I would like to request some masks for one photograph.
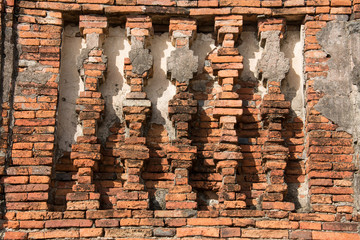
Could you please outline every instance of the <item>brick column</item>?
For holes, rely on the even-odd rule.
[[[52,208],[49,202],[50,183],[54,154],[54,146],[58,89],[62,24],[62,13],[50,10],[46,16],[39,16],[35,12],[27,13],[19,13],[17,20],[20,24],[15,26],[20,29],[17,40],[14,47],[22,50],[17,52],[19,56],[14,55],[10,27],[12,27],[12,8],[7,8],[6,25],[10,28],[6,28],[5,39],[9,44],[5,45],[5,55],[4,69],[7,73],[4,79],[8,84],[15,83],[10,88],[4,87],[3,100],[9,100],[8,104],[3,104],[3,110],[7,110],[9,115],[3,115],[6,124],[11,123],[6,121],[11,120],[13,125],[9,132],[8,149],[12,150],[8,153],[6,175],[3,179],[6,196],[6,207],[8,223],[6,227],[9,231],[5,233],[4,239],[27,239],[27,233],[13,230],[28,228],[14,224],[19,222],[21,214],[28,214],[36,218]],[[17,75],[10,75],[13,69],[17,71]],[[31,21],[36,17],[37,21]],[[32,54],[27,53],[31,50]],[[6,128],[5,124],[1,127]]]
[[[236,15],[222,17],[215,17],[215,32],[217,35],[217,43],[219,46],[216,54],[209,57],[214,74],[217,78],[222,90],[217,96],[215,103],[215,107],[213,110],[213,116],[219,119],[219,125],[221,129],[220,139],[217,145],[215,146],[214,159],[216,163],[216,171],[220,173],[222,177],[221,186],[218,193],[219,198],[220,208],[225,209],[246,208],[245,195],[240,193],[241,188],[236,179],[239,163],[243,157],[240,151],[242,149],[238,145],[238,138],[236,132],[236,125],[243,112],[242,107],[242,102],[239,98],[239,96],[234,90],[234,85],[238,80],[240,74],[243,67],[242,62],[242,57],[235,46],[241,33],[243,24],[243,17]]]
[[[284,125],[284,121],[289,112],[290,106],[290,102],[285,100],[284,94],[281,93],[281,81],[285,78],[285,74],[289,71],[290,66],[289,61],[280,50],[280,44],[284,34],[286,25],[285,19],[260,19],[258,23],[258,32],[263,49],[263,54],[257,65],[260,80],[262,81],[267,90],[267,92],[263,98],[260,108],[263,125],[263,127],[267,132],[266,140],[262,148],[262,154],[263,166],[266,172],[268,185],[262,197],[262,209],[271,209],[294,210],[294,203],[281,203],[287,191],[287,186],[284,176],[289,154],[289,150],[282,135],[282,130]]]
[[[166,209],[195,209],[197,206],[196,199],[196,195],[189,184],[189,171],[192,167],[192,162],[196,157],[197,150],[196,146],[191,146],[191,141],[189,138],[189,123],[194,115],[197,111],[197,102],[194,98],[193,94],[189,92],[189,82],[193,77],[193,73],[197,72],[198,64],[198,58],[194,56],[193,52],[190,48],[191,42],[195,38],[197,26],[195,20],[183,19],[170,19],[170,35],[173,44],[176,48],[168,59],[168,73],[171,79],[176,84],[176,95],[169,102],[169,115],[175,127],[176,133],[176,140],[172,142],[168,149],[168,158],[171,162],[171,167],[175,174],[174,185],[169,191],[169,193],[166,197]]]
[[[55,118],[56,114],[58,87],[58,80],[62,23],[62,17],[61,13],[55,12],[49,12],[48,17],[39,18],[39,22],[42,21],[48,24],[49,29],[41,28],[36,24],[29,23],[29,29],[38,29],[34,30],[24,31],[24,35],[28,34],[28,38],[19,38],[18,43],[22,50],[31,46],[35,52],[39,55],[39,59],[35,59],[23,52],[19,56],[20,59],[13,100],[13,112],[14,124],[12,128],[12,137],[11,156],[8,163],[7,176],[4,180],[7,197],[6,208],[8,212],[14,210],[48,210],[48,205],[50,182],[50,177],[52,169],[54,150]],[[28,18],[23,19],[23,14],[18,18],[25,23]],[[49,60],[47,53],[51,53],[53,59]],[[12,67],[12,63],[5,66]],[[9,52],[8,57],[11,57]]]
[[[97,137],[97,125],[103,111],[104,113],[105,103],[99,90],[99,86],[104,80],[104,74],[106,70],[106,65],[107,59],[103,52],[102,44],[104,35],[108,25],[106,17],[98,16],[82,15],[80,18],[80,29],[86,40],[86,48],[82,50],[81,57],[78,61],[78,65],[81,77],[85,85],[85,91],[81,92],[79,97],[76,102],[76,110],[79,114],[79,119],[83,128],[83,136],[77,137],[76,143],[72,145],[72,151],[70,156],[74,164],[78,170],[76,185],[73,186],[73,193],[67,194],[67,210],[78,210],[99,209],[100,204],[99,202],[100,194],[96,192],[95,185],[93,182],[93,173],[98,167],[98,162],[103,158],[100,151],[101,147]]]
[[[121,148],[120,158],[124,161],[125,171],[127,178],[124,187],[125,193],[118,194],[117,199],[118,199],[117,206],[120,209],[148,209],[148,193],[144,191],[145,187],[141,177],[144,163],[149,157],[149,150],[146,145],[145,130],[146,124],[151,112],[151,101],[147,99],[144,89],[148,79],[152,72],[153,58],[147,46],[149,45],[149,38],[153,35],[152,22],[150,17],[146,16],[138,16],[136,17],[127,17],[126,25],[128,38],[131,44],[131,50],[129,53],[129,58],[125,58],[125,65],[124,69],[127,82],[131,86],[131,91],[127,95],[126,99],[123,103],[123,111],[126,123],[129,130],[129,134],[125,140],[125,144]]]

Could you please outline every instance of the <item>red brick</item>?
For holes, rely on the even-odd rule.
[[[6,204],[6,208],[9,210],[18,210],[23,211],[40,210],[48,210],[48,207],[46,202],[7,202]]]
[[[217,228],[196,227],[195,227],[191,228],[177,228],[176,235],[178,237],[201,236],[204,237],[219,237],[219,229]]]
[[[99,219],[101,220],[96,220],[95,223],[96,227],[118,227],[119,225],[119,220],[113,219]]]
[[[306,5],[305,4],[305,1],[303,0],[287,0],[284,2],[284,6],[287,7],[302,6]]]
[[[45,239],[51,239],[68,238],[78,238],[79,236],[80,235],[78,230],[71,230],[66,229],[62,230],[49,230],[45,231],[45,235],[44,233]]]
[[[93,222],[92,220],[75,219],[69,220],[65,220],[50,220],[46,221],[45,226],[47,228],[61,228],[78,227],[88,227],[92,226]]]
[[[352,231],[357,231],[358,224],[356,223],[335,223],[325,222],[327,223],[323,223],[323,230],[340,231],[349,231],[354,232]]]
[[[27,239],[27,235],[28,236],[26,232],[5,232],[4,239],[5,240],[14,240]]]
[[[263,239],[268,238],[283,238],[287,239],[288,237],[288,230],[275,230],[277,231],[269,230],[250,229],[242,229],[241,237],[248,238],[259,238]]]
[[[321,230],[322,226],[321,227],[321,223],[311,222],[300,222],[300,229],[318,230]]]
[[[310,221],[323,221],[330,222],[335,220],[335,216],[333,215],[328,214],[312,213],[291,213],[289,217],[289,219],[295,221],[299,220]]]
[[[294,231],[290,233],[290,239],[307,239],[305,240],[309,239],[309,240],[313,239],[312,236],[312,232],[306,231]]]
[[[269,202],[263,202],[262,206],[263,206],[264,209],[276,209],[287,210],[291,211],[294,210],[295,207],[293,203],[279,202],[273,202],[275,203]]]
[[[313,231],[312,234],[313,239],[324,239],[328,240],[332,239],[343,240],[350,240],[348,239],[356,240],[360,239],[360,235],[358,233],[354,233],[336,232],[329,232],[321,231],[323,232]]]
[[[241,0],[220,0],[220,6],[247,6],[256,7],[260,7],[260,1],[258,0],[251,1]]]
[[[231,228],[221,228],[221,237],[240,237],[241,232],[240,228],[237,228],[233,227]]]
[[[331,6],[351,6],[351,0],[331,0]]]
[[[105,13],[124,13],[140,13],[144,12],[145,8],[142,6],[108,6],[110,7],[105,7]]]
[[[40,229],[44,228],[45,224],[45,222],[43,221],[20,221],[20,228],[27,229]]]
[[[190,9],[190,14],[191,16],[204,15],[225,15],[230,14],[230,8],[215,9],[211,8],[203,8],[199,9]]]
[[[208,226],[225,225],[232,225],[232,220],[229,218],[216,218],[218,219],[210,218],[189,218],[187,221],[187,225],[200,226]]]
[[[337,14],[359,13],[360,0],[284,0],[261,1],[229,0],[158,0],[78,0],[52,1],[21,1],[17,3],[19,23],[16,28],[20,50],[19,59],[46,65],[42,73],[51,73],[46,78],[34,81],[27,79],[16,81],[13,103],[4,94],[0,146],[0,169],[3,198],[7,207],[2,226],[6,231],[4,239],[120,238],[124,239],[130,236],[135,239],[157,237],[193,238],[322,239],[357,239],[358,217],[354,214],[354,197],[353,180],[356,167],[353,162],[354,152],[352,135],[338,130],[337,126],[313,107],[325,94],[314,89],[316,79],[326,77],[331,66],[327,65],[330,58],[322,49],[316,36],[328,22],[338,19]],[[150,109],[139,107],[124,107],[126,123],[116,123],[109,128],[111,134],[104,145],[99,143],[97,126],[104,115],[105,101],[97,87],[106,71],[102,48],[88,52],[93,61],[84,64],[86,78],[85,89],[77,100],[76,110],[85,135],[77,138],[70,153],[64,152],[62,157],[54,162],[55,134],[57,119],[61,40],[63,29],[63,17],[80,14],[80,25],[83,35],[92,33],[107,34],[108,20],[115,24],[121,14],[151,14],[147,16],[128,16],[126,25],[132,35],[139,37],[152,34],[152,18],[162,14],[165,20],[172,16],[193,17],[197,19],[170,19],[170,31],[180,31],[187,36],[194,36],[198,24],[201,32],[211,32],[211,19],[215,19],[215,31],[221,34],[222,46],[207,55],[206,74],[217,75],[219,84],[206,83],[204,91],[190,90],[186,84],[177,83],[178,92],[170,102],[169,112],[175,123],[177,140],[169,139],[170,135],[163,126],[145,122],[145,113]],[[261,115],[289,114],[290,104],[280,82],[269,81],[268,93],[263,96],[258,92],[258,84],[240,77],[244,59],[234,44],[244,21],[255,22],[258,15],[259,31],[276,30],[285,31],[285,18],[291,22],[298,22],[305,16],[304,67],[307,79],[304,94],[306,102],[305,116],[282,119],[271,119],[268,127]],[[268,202],[268,195],[262,196],[264,191],[280,195],[288,189],[285,184],[309,184],[311,211],[307,213],[296,213],[292,202]],[[131,71],[133,67],[129,58],[125,58],[125,69],[132,92],[126,95],[128,99],[147,99],[143,89],[147,74],[136,76]],[[224,187],[229,188],[227,197],[235,201],[220,201],[220,205],[208,206],[197,193],[211,191],[215,198]],[[170,190],[165,198],[167,210],[149,210],[150,198],[158,196],[158,189]],[[6,0],[2,10],[4,25],[11,31],[14,0]],[[264,210],[239,209],[261,204]],[[34,72],[31,66],[26,69],[21,65],[19,71]],[[236,172],[237,162],[230,159],[241,160],[241,168]],[[228,147],[218,141],[237,143]],[[187,44],[188,39],[177,39],[178,43]],[[197,99],[205,106],[198,109]],[[145,139],[143,130],[144,126],[148,131]],[[10,131],[12,116],[15,124]],[[159,31],[166,25],[156,25]],[[269,156],[277,159],[265,161]],[[241,193],[237,187],[241,181]],[[267,185],[269,179],[275,184]],[[101,207],[113,209],[96,210]],[[303,193],[298,198],[307,198]],[[51,180],[52,173],[57,178]]]
[[[296,229],[299,227],[299,223],[298,222],[280,221],[257,221],[256,223],[256,227],[261,228],[266,228],[283,229]]]
[[[80,229],[80,237],[101,237],[103,234],[103,229],[101,228],[82,228],[84,229]]]
[[[198,6],[201,7],[217,7],[219,3],[218,4],[218,0],[198,0]]]

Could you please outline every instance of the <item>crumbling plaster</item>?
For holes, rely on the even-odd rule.
[[[78,26],[67,25],[63,35],[63,43],[61,61],[60,97],[58,115],[58,144],[60,152],[69,151],[77,136],[82,134],[81,126],[78,122],[75,110],[75,103],[79,93],[84,87],[76,65],[77,59],[85,47],[85,41],[80,35]],[[125,80],[123,72],[124,58],[129,57],[131,46],[126,36],[126,30],[119,27],[111,27],[104,43],[105,54],[108,58],[108,65],[105,83],[101,84],[100,89],[106,102],[105,115],[99,127],[99,139],[104,142],[109,133],[109,129],[115,121],[123,122],[122,103],[125,99],[126,94],[130,89]],[[150,53],[153,57],[153,76],[149,79],[145,90],[152,103],[151,123],[163,125],[167,131],[170,139],[174,139],[175,132],[168,115],[168,102],[176,94],[176,89],[167,76],[167,59],[175,48],[171,43],[168,33],[156,33],[150,42]],[[298,27],[289,26],[286,36],[281,46],[281,50],[290,61],[290,71],[283,83],[283,87],[286,97],[292,101],[292,108],[297,116],[302,116],[303,108],[302,51],[303,41]],[[256,70],[257,63],[261,57],[262,49],[259,45],[256,33],[256,26],[245,26],[241,36],[241,41],[239,47],[240,54],[244,57],[244,68],[240,77],[245,80],[252,81],[257,81]],[[216,46],[212,34],[198,33],[196,39],[190,47],[199,60],[197,75],[194,79],[191,87],[196,91],[205,90],[207,82],[213,78],[203,73],[206,57]],[[260,82],[257,91],[264,94],[265,89]],[[199,105],[206,109],[206,101],[199,101]]]
[[[317,35],[318,40],[323,49],[322,55],[326,56],[330,59],[324,64],[330,68],[326,77],[320,77],[314,81],[314,89],[324,93],[324,95],[319,101],[315,108],[319,111],[326,117],[335,123],[339,125],[338,130],[343,130],[354,135],[359,131],[359,125],[353,123],[359,121],[356,117],[358,97],[357,90],[359,85],[358,66],[359,58],[357,54],[360,44],[358,39],[360,34],[360,21],[334,21],[328,23]]]
[[[314,82],[314,89],[320,92],[324,95],[315,106],[316,110],[333,122],[338,125],[337,130],[349,132],[353,137],[355,154],[354,155],[354,163],[359,170],[359,161],[358,157],[360,150],[358,142],[360,135],[360,108],[359,104],[360,100],[359,88],[360,84],[360,72],[359,68],[360,58],[358,54],[360,47],[360,20],[347,21],[348,16],[338,16],[338,20],[329,22],[317,35],[317,39],[322,47],[323,52],[321,57],[327,56],[329,58],[326,63],[329,69],[326,77],[318,77]],[[360,177],[359,173],[355,173],[354,178],[355,202],[358,210],[360,208],[360,200],[359,195]]]
[[[303,26],[288,25],[286,31],[284,38],[279,49],[284,53],[285,57],[289,59],[290,63],[290,68],[282,83],[282,92],[285,93],[286,100],[291,101],[291,108],[293,111],[294,115],[304,119],[304,87],[303,64],[303,51],[304,41]],[[257,69],[256,69],[258,61],[261,59],[263,48],[260,47],[260,43],[258,39],[256,27],[252,26],[244,26],[244,29],[241,35],[241,43],[239,47],[240,54],[244,57],[243,63],[244,67],[240,77],[244,80],[254,81],[258,81]],[[257,91],[263,95],[266,93],[266,89],[260,80]]]
[[[81,79],[76,66],[78,57],[81,53],[81,49],[85,47],[85,41],[79,37],[80,32],[76,26],[69,25],[65,27],[63,38],[63,43],[61,55],[61,63],[59,89],[59,100],[57,122],[58,120],[57,129],[57,135],[58,147],[60,151],[66,151],[70,152],[71,148],[71,144],[75,143],[76,137],[82,134],[81,126],[78,123],[75,110],[77,97],[79,96],[79,92],[84,90],[84,85]]]

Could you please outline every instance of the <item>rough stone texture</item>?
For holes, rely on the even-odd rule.
[[[181,47],[183,48],[178,48],[172,52],[170,57],[168,58],[167,69],[170,75],[172,80],[174,80],[178,81],[182,83],[189,82],[189,80],[193,78],[193,73],[197,72],[198,68],[198,57],[194,56],[194,52],[186,47]]]
[[[285,54],[280,51],[280,38],[279,40],[280,31],[268,31],[264,32],[261,32],[260,39],[264,48],[261,59],[258,63],[257,68],[262,80],[273,81],[277,80],[280,81],[284,79],[290,68],[289,59],[285,58]]]
[[[358,108],[357,103],[359,98],[356,90],[359,86],[358,66],[359,58],[357,51],[360,48],[358,40],[360,34],[359,30],[360,26],[360,22],[357,20],[349,22],[341,21],[334,21],[327,23],[326,27],[321,30],[317,35],[318,40],[328,58],[327,64],[329,68],[328,74],[326,78],[319,78],[314,84],[314,88],[326,94],[323,98],[321,98],[315,108],[332,121],[339,125],[340,129],[344,130],[352,134],[359,132],[358,125],[354,122],[359,122],[358,117]]]
[[[11,85],[11,81],[13,72],[14,54],[13,56],[14,47],[12,39],[13,37],[13,29],[9,28],[5,28],[5,30],[3,33],[5,37],[5,39],[3,39],[4,44],[3,51],[3,55],[4,59],[2,61],[3,67],[2,84],[3,90],[1,95],[3,99],[1,100],[4,102],[9,101]]]
[[[129,51],[129,56],[132,63],[133,68],[132,71],[137,74],[142,74],[146,71],[150,70],[153,64],[153,56],[149,53],[149,49],[145,49],[141,46],[142,44],[137,42],[136,40],[134,41],[133,39],[132,44],[132,48],[130,52]]]

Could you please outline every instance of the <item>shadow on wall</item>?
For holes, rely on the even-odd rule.
[[[75,143],[77,136],[81,134],[81,127],[78,123],[78,118],[75,111],[76,103],[80,91],[84,91],[83,83],[80,78],[76,63],[76,60],[81,51],[85,46],[85,42],[80,35],[78,26],[69,25],[65,27],[63,46],[62,49],[61,66],[60,97],[58,115],[58,144],[60,152],[67,151],[71,151],[71,144]],[[122,102],[130,88],[125,82],[123,74],[123,68],[124,58],[128,56],[130,46],[126,38],[126,30],[119,27],[109,29],[109,34],[106,39],[104,44],[105,54],[108,59],[108,67],[105,82],[100,85],[100,90],[106,103],[105,112],[103,121],[99,124],[98,135],[100,141],[104,144],[109,133],[109,128],[116,122],[122,119]]]
[[[285,57],[290,60],[290,69],[286,77],[282,82],[281,90],[285,95],[286,100],[291,101],[290,115],[287,123],[285,123],[285,128],[287,133],[284,137],[289,147],[290,155],[285,172],[286,176],[285,180],[288,185],[288,192],[284,200],[295,203],[296,209],[306,209],[308,204],[308,184],[302,175],[305,168],[305,161],[302,152],[303,151],[302,146],[298,146],[294,143],[302,140],[304,121],[305,117],[304,98],[303,58],[303,47],[304,43],[302,35],[303,34],[301,26],[288,25],[287,27],[286,36],[281,45],[281,51],[285,53]],[[298,135],[300,139],[295,140]]]
[[[257,37],[257,30],[256,26],[250,26],[245,26],[241,35],[240,45],[238,47],[240,54],[243,58],[243,70],[240,75],[238,91],[239,97],[243,102],[243,114],[240,119],[237,130],[237,135],[243,158],[239,165],[237,177],[237,180],[241,187],[241,193],[246,194],[246,202],[248,207],[255,209],[258,203],[256,200],[261,194],[261,184],[265,179],[263,169],[258,165],[261,165],[261,161],[259,153],[255,150],[259,149],[258,143],[253,140],[261,136],[260,131],[261,131],[260,118],[256,111],[256,100],[261,95],[265,93],[265,90],[260,82],[258,81],[256,71],[257,62],[260,58],[262,53]]]
[[[151,53],[154,59],[153,68],[153,77],[149,79],[146,88],[145,86],[145,91],[149,100],[151,100],[152,104],[151,123],[159,124],[164,126],[167,131],[171,140],[175,138],[175,131],[169,118],[168,113],[168,103],[173,97],[176,93],[176,88],[170,81],[167,77],[167,59],[175,48],[173,47],[169,38],[168,33],[163,33],[161,34],[156,34],[152,40],[150,45]]]
[[[255,194],[260,194],[259,190],[254,189],[254,184],[263,182],[263,172],[259,171],[259,156],[255,149],[260,146],[252,140],[260,136],[261,128],[261,122],[258,115],[253,112],[256,107],[256,97],[265,93],[264,89],[256,78],[256,64],[261,55],[257,38],[255,26],[246,26],[241,36],[242,42],[239,47],[240,54],[244,57],[243,62],[244,66],[237,89],[244,106],[244,111],[238,131],[239,140],[244,158],[238,180],[242,187],[242,191],[247,195],[248,199],[256,198]],[[200,150],[191,175],[192,186],[200,192],[198,199],[204,207],[209,206],[216,200],[216,188],[219,181],[216,176],[212,182],[199,178],[201,174],[213,174],[215,168],[211,156],[205,156],[207,148],[212,145],[217,133],[216,121],[212,120],[209,102],[219,87],[214,79],[203,70],[206,57],[215,47],[212,35],[199,33],[191,48],[199,59],[199,71],[191,82],[190,90],[194,93],[198,101],[198,112],[191,124],[192,138]],[[154,57],[154,73],[145,89],[152,104],[152,115],[148,127],[157,125],[159,129],[151,132],[147,139],[149,146],[154,151],[146,169],[147,173],[168,172],[168,163],[165,156],[160,155],[162,143],[166,143],[175,138],[175,132],[168,115],[168,101],[172,99],[176,92],[176,88],[167,77],[167,59],[175,48],[171,44],[168,33],[156,34],[151,41],[151,53]],[[82,133],[75,110],[76,103],[79,93],[83,88],[76,65],[76,60],[84,43],[79,33],[78,26],[65,26],[62,57],[58,122],[58,149],[62,152],[70,152],[77,135]],[[123,70],[124,58],[128,56],[131,47],[126,37],[126,30],[119,27],[111,28],[104,44],[105,54],[108,58],[108,67],[105,82],[101,84],[100,89],[106,103],[104,118],[98,129],[98,137],[104,145],[112,127],[118,125],[123,122],[122,103],[130,89],[124,78]],[[287,99],[292,101],[292,107],[297,116],[303,104],[302,93],[302,46],[299,29],[289,29],[287,37],[284,41],[282,50],[291,61],[292,66],[289,74],[283,82],[283,90]],[[289,187],[289,197],[300,206],[297,199],[302,187],[306,185],[301,182],[292,181]],[[145,182],[153,196],[159,204],[153,208],[161,208],[164,194],[156,194],[159,187],[155,189],[150,179],[144,178]],[[114,160],[111,167],[109,162],[101,163],[99,177],[104,169],[113,169],[119,164]],[[106,199],[106,208],[111,207],[112,196],[102,190],[102,199]],[[293,161],[288,167],[287,172],[291,168],[301,169],[302,163]],[[67,173],[66,178],[56,179],[70,185],[73,176]],[[112,174],[110,180],[122,181]],[[117,150],[109,145],[106,149]],[[249,207],[256,202],[248,202]],[[295,109],[294,102],[299,106]],[[300,157],[297,153],[295,159]]]
[[[291,109],[295,114],[292,116],[299,116],[304,118],[304,96],[303,92],[304,88],[303,73],[303,40],[301,36],[302,32],[300,26],[295,26],[289,25],[287,28],[286,36],[281,45],[281,51],[285,53],[285,57],[290,60],[290,69],[286,77],[282,82],[282,91],[285,95],[286,100],[291,101]]]
[[[77,59],[81,52],[81,49],[85,47],[85,42],[81,36],[80,37],[79,27],[75,25],[67,25],[64,29],[62,45],[60,74],[59,89],[59,101],[58,105],[56,139],[57,144],[56,151],[55,167],[56,171],[53,177],[53,187],[50,193],[50,200],[55,211],[61,211],[66,209],[66,194],[71,191],[71,189],[74,183],[73,178],[76,174],[76,170],[70,159],[71,146],[75,143],[77,136],[82,134],[81,126],[78,121],[78,117],[76,113],[76,101],[79,95],[79,92],[84,90],[84,84],[80,77],[77,66]]]
[[[147,144],[150,149],[150,159],[146,164],[144,169],[150,174],[143,174],[143,179],[149,192],[150,202],[150,209],[155,210],[165,209],[165,197],[168,189],[160,188],[154,188],[154,182],[152,178],[148,177],[154,173],[166,175],[169,169],[169,163],[166,158],[162,143],[166,143],[171,139],[175,139],[175,130],[169,117],[168,112],[168,103],[176,93],[176,88],[167,77],[167,59],[175,48],[172,45],[168,33],[162,33],[160,34],[155,34],[154,38],[151,41],[150,47],[151,53],[154,59],[153,66],[153,74],[152,78],[148,80],[147,86],[145,86],[145,91],[149,100],[151,101],[152,105],[150,123],[149,121],[146,135],[147,139]]]
[[[103,147],[103,159],[99,165],[99,171],[94,174],[96,186],[101,195],[100,202],[101,209],[111,209],[116,203],[116,198],[111,189],[115,189],[119,186],[122,186],[121,172],[123,171],[122,166],[118,161],[120,146],[115,139],[123,135],[124,118],[122,110],[122,103],[126,97],[126,93],[130,92],[130,88],[126,81],[123,70],[124,62],[124,58],[128,57],[128,53],[131,47],[127,39],[125,29],[118,27],[109,28],[109,34],[107,35],[103,46],[105,54],[108,58],[105,82],[100,85],[100,91],[105,101],[105,112],[102,121],[99,125],[97,135]]]
[[[243,69],[239,78],[244,81],[258,81],[255,73],[256,69],[257,62],[260,58],[262,53],[257,37],[257,31],[256,26],[246,25],[248,26],[244,26],[243,32],[241,33],[240,40],[240,44],[238,47],[240,53],[243,58]]]
[[[212,136],[213,132],[212,128],[213,124],[212,119],[208,116],[209,110],[209,100],[211,101],[213,97],[214,85],[215,79],[203,68],[208,66],[207,56],[216,48],[214,39],[212,34],[206,34],[198,33],[196,39],[190,48],[194,51],[194,55],[198,57],[198,69],[197,73],[191,81],[190,90],[194,94],[195,98],[198,102],[198,109],[197,113],[190,124],[190,138],[193,140],[193,144],[197,146],[198,154],[196,159],[193,164],[193,169],[190,175],[191,180],[190,184],[197,193],[197,201],[199,209],[211,209],[218,204],[218,195],[217,197],[218,186],[213,173],[211,173],[215,168],[213,161],[209,159],[205,152],[206,146],[212,145],[208,136]],[[204,175],[207,176],[204,180]]]
[[[123,70],[124,62],[124,58],[128,57],[128,53],[131,48],[126,36],[126,32],[124,28],[116,27],[114,28],[109,28],[109,34],[106,38],[104,44],[105,55],[106,55],[108,59],[107,72],[104,83],[100,85],[100,90],[105,101],[105,111],[104,118],[99,127],[98,132],[98,136],[102,144],[105,144],[107,138],[110,134],[109,129],[116,123],[123,122],[122,102],[126,99],[126,93],[130,91],[130,87],[126,83]]]
[[[258,147],[251,139],[258,138],[262,130],[261,125],[261,120],[258,115],[252,114],[255,103],[254,98],[256,94],[263,95],[267,92],[258,79],[256,71],[257,61],[261,58],[262,50],[259,45],[256,26],[245,26],[241,36],[241,43],[238,48],[241,54],[244,58],[243,62],[244,68],[240,77],[241,81],[241,87],[238,91],[240,95],[240,99],[243,100],[244,111],[238,131],[239,140],[244,158],[241,169],[243,173],[240,172],[239,181],[242,187],[242,191],[246,194],[248,198],[257,198],[261,193],[261,189],[258,188],[264,180],[264,173],[261,164],[261,157],[258,152],[254,152],[250,149]],[[281,49],[290,60],[290,70],[287,76],[282,82],[282,90],[287,100],[291,101],[291,115],[288,123],[285,124],[285,133],[284,137],[289,145],[290,153],[290,157],[286,171],[287,176],[286,181],[290,187],[286,197],[288,201],[294,202],[297,208],[306,207],[307,201],[305,196],[307,192],[307,185],[302,177],[304,166],[304,162],[301,150],[295,143],[302,139],[303,121],[304,106],[303,91],[303,80],[302,76],[303,68],[303,59],[302,55],[303,45],[302,33],[300,27],[288,26],[286,37],[282,43]],[[255,207],[256,201],[247,201],[249,207]],[[295,140],[298,136],[301,139]]]

